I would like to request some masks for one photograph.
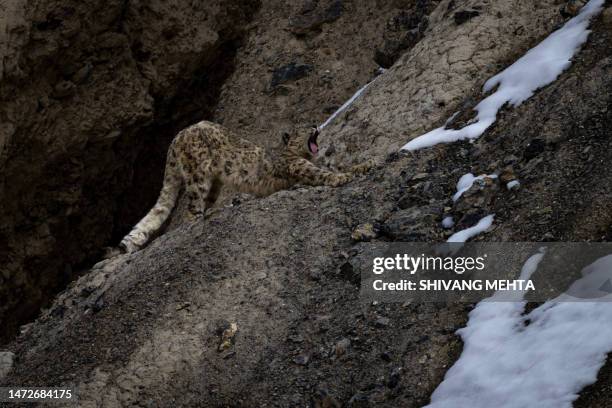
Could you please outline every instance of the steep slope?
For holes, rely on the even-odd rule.
[[[166,148],[175,130],[202,117],[215,101],[219,85],[232,69],[233,53],[249,19],[258,5],[257,1],[168,2],[160,1],[43,1],[1,0],[0,5],[0,275],[0,297],[4,300],[0,307],[1,341],[14,334],[18,324],[35,316],[41,306],[59,289],[76,276],[80,268],[99,254],[102,246],[109,243],[114,232],[133,222],[156,195]],[[129,190],[139,194],[137,202],[130,193],[122,197]]]
[[[386,155],[386,149],[444,121],[444,115],[462,109],[467,117],[471,105],[461,102],[478,99],[483,81],[507,62],[509,53],[520,54],[562,20],[553,2],[518,2],[512,14],[502,14],[503,27],[487,23],[502,6],[467,2],[479,15],[459,25],[448,2],[440,2],[430,20],[441,19],[429,33],[327,130],[325,139],[336,146],[336,153],[328,152],[327,160],[346,161],[348,155],[385,157],[386,161],[365,177],[340,188],[298,188],[258,200],[242,199],[238,205],[221,209],[202,222],[181,226],[157,239],[144,251],[99,264],[59,296],[52,307],[7,348],[16,353],[14,369],[3,384],[40,385],[79,384],[82,401],[116,407],[137,401],[154,406],[295,406],[323,400],[328,406],[423,406],[462,348],[454,331],[465,323],[468,304],[363,304],[359,299],[357,259],[364,247],[350,239],[353,228],[367,221],[379,225],[384,233],[378,240],[442,240],[451,233],[439,225],[448,210],[459,220],[455,229],[470,225],[484,213],[496,212],[494,227],[483,238],[490,240],[607,240],[611,233],[610,122],[610,74],[612,21],[609,6],[595,23],[589,41],[566,73],[517,109],[503,111],[496,125],[475,143],[461,142],[412,153]],[[451,83],[432,82],[427,95],[417,96],[429,77],[436,78],[436,66],[423,66],[427,52],[438,53],[428,35],[476,44],[491,38],[502,49],[478,56],[472,63],[459,64],[443,77]],[[458,178],[469,170],[476,174],[510,171],[522,182],[519,190],[496,189],[466,208],[451,202]],[[583,396],[584,406],[605,406],[606,383],[597,383]],[[223,331],[235,322],[239,330],[228,345],[220,348]],[[440,105],[434,96],[443,91],[457,93]],[[378,132],[387,139],[369,145],[371,132]],[[505,27],[521,28],[511,42]],[[233,91],[231,80],[224,90],[228,102]],[[232,115],[216,113],[232,126]],[[410,73],[423,72],[417,85]],[[281,129],[284,121],[269,121]],[[474,33],[485,26],[480,38]]]
[[[443,1],[429,17],[430,24],[425,36],[411,51],[406,53],[370,88],[363,95],[335,126],[330,126],[324,135],[329,137],[328,144],[334,153],[327,151],[329,164],[350,160],[355,161],[397,150],[409,140],[443,124],[454,113],[460,110],[468,112],[474,106],[483,82],[502,69],[540,41],[561,22],[557,2],[552,1],[532,2],[492,2],[470,1],[463,2]]]
[[[390,2],[369,2],[330,0],[290,2],[267,0],[262,2],[261,10],[253,23],[253,28],[237,55],[238,67],[224,85],[214,113],[214,120],[238,132],[241,136],[273,149],[279,140],[281,131],[291,128],[295,123],[319,124],[346,100],[350,95],[374,76],[379,67],[374,57],[377,49],[385,49],[390,61],[399,57],[392,52],[394,47],[388,37],[395,36],[401,38],[414,36],[413,30],[419,31],[418,37],[422,36],[429,25],[429,14],[439,4],[440,0],[402,0]],[[404,50],[416,45],[416,37],[413,42],[403,41]]]
[[[400,38],[416,27],[426,27],[426,16],[439,1],[396,1],[380,7],[366,2],[319,1],[287,4],[279,1],[209,2],[202,6],[191,2],[62,2],[46,1],[33,4],[15,0],[1,1],[0,44],[1,57],[0,167],[2,171],[0,229],[0,293],[6,301],[0,308],[0,319],[3,329],[0,340],[14,335],[17,325],[31,319],[47,301],[100,255],[102,246],[115,244],[155,201],[160,186],[167,145],[178,130],[204,117],[223,123],[238,133],[271,149],[280,141],[280,132],[294,123],[320,121],[375,71],[374,50],[385,45],[388,59],[397,58],[397,50],[410,48],[410,43],[386,45],[383,34],[390,30]]]

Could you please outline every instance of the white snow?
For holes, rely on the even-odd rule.
[[[507,103],[513,106],[517,106],[532,96],[536,90],[551,83],[566,69],[571,65],[571,59],[586,40],[590,32],[588,28],[591,18],[601,11],[605,0],[590,0],[582,9],[578,15],[570,20],[560,29],[554,32],[538,45],[530,50],[512,65],[488,80],[482,89],[486,93],[498,86],[497,90],[479,103],[475,109],[478,113],[474,123],[457,130],[441,127],[433,130],[408,142],[402,149],[411,151],[433,146],[439,143],[448,143],[465,139],[474,139],[480,136],[495,122],[498,111]]]
[[[324,129],[327,126],[341,113],[349,107],[360,95],[386,71],[384,68],[380,67],[378,68],[379,75],[356,91],[354,95],[348,100],[339,108],[322,124],[317,128],[320,130]]]
[[[508,182],[506,186],[508,190],[512,190],[520,187],[520,182],[517,180],[513,180],[509,182]]]
[[[454,113],[446,120],[445,125],[446,126],[454,120],[461,112],[462,111],[457,111]]]
[[[457,201],[461,196],[464,193],[471,188],[474,182],[478,180],[482,180],[485,178],[490,178],[494,179],[498,177],[498,176],[494,174],[488,175],[480,175],[476,177],[471,173],[467,173],[462,176],[459,180],[457,184],[457,191],[453,197],[453,201]]]
[[[485,231],[490,228],[493,222],[494,218],[494,214],[483,217],[483,218],[479,220],[477,224],[469,228],[460,231],[455,233],[448,238],[447,242],[455,242],[460,243],[465,242],[471,238]]]
[[[442,221],[442,227],[446,229],[449,229],[453,227],[454,225],[454,221],[452,216],[446,216]]]
[[[612,350],[612,295],[599,291],[599,301],[578,301],[566,293],[581,293],[598,291],[604,281],[609,278],[612,270],[612,254],[598,260],[583,270],[583,278],[575,282],[564,294],[524,315],[525,302],[521,291],[512,292],[513,302],[494,302],[499,295],[508,300],[508,294],[497,293],[487,301],[480,302],[470,314],[467,326],[459,331],[464,343],[463,352],[459,359],[447,373],[444,380],[432,395],[429,408],[452,408],[461,407],[484,408],[496,407],[507,408],[570,408],[580,390],[596,381],[597,373],[606,360],[606,354]],[[540,253],[531,257],[523,267],[520,279],[529,279],[544,255]]]

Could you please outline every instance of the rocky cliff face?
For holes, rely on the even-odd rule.
[[[7,0],[0,2],[0,138],[0,263],[0,297],[7,300],[0,308],[3,335],[12,334],[16,324],[33,316],[53,292],[75,277],[80,269],[144,210],[156,196],[166,148],[175,130],[205,115],[214,105],[220,85],[233,68],[234,54],[246,26],[259,4],[255,1],[174,2],[152,1],[53,1],[33,2]]]
[[[332,0],[286,2],[275,0],[262,2],[262,8],[237,55],[238,67],[224,84],[213,118],[247,138],[273,149],[280,137],[280,133],[297,123],[320,124],[359,88],[374,77],[379,67],[374,57],[379,49],[391,47],[386,38],[391,32],[398,36],[408,36],[411,29],[409,25],[398,26],[396,21],[406,15],[413,16],[416,24],[427,25],[429,11],[438,4],[440,0],[403,0],[388,2],[367,2]],[[390,55],[387,59],[398,58]]]
[[[485,214],[496,213],[495,225],[482,240],[610,240],[612,223],[609,125],[611,120],[610,77],[612,17],[610,5],[595,23],[590,39],[567,72],[520,107],[503,111],[496,125],[475,143],[462,142],[402,155],[395,150],[406,141],[443,123],[455,111],[468,118],[485,80],[535,44],[563,21],[557,1],[486,2],[482,1],[310,2],[289,5],[265,0],[252,18],[224,78],[209,117],[272,150],[281,130],[300,120],[320,122],[370,78],[384,57],[396,63],[322,133],[323,161],[335,167],[372,156],[381,162],[369,175],[340,188],[297,188],[262,199],[237,198],[232,206],[218,209],[205,220],[173,229],[139,253],[102,262],[71,284],[40,317],[6,348],[15,354],[13,369],[2,383],[26,385],[78,384],[83,406],[171,405],[184,406],[343,406],[423,406],[462,348],[454,332],[465,323],[470,304],[363,304],[359,297],[359,275],[356,261],[367,250],[358,231],[367,231],[373,241],[442,241],[451,233],[439,226],[444,215],[453,214],[459,230]],[[130,218],[121,203],[137,191],[126,180],[117,195],[91,204],[92,213],[79,212],[83,224],[63,224],[68,238],[53,245],[86,245],[77,231],[105,228],[107,240],[112,233],[100,211],[113,219]],[[522,183],[517,191],[498,183],[468,192],[457,204],[451,200],[458,177],[469,171],[477,174],[497,172]],[[139,131],[162,128],[168,131],[193,113],[184,113],[179,91],[160,79],[148,92],[175,90],[175,98],[153,107],[167,113],[157,127],[154,114]],[[92,165],[130,172],[139,150],[119,136],[110,144],[108,161],[100,154]],[[584,392],[576,406],[605,407],[610,367],[606,366],[599,381]],[[59,174],[49,189],[21,186],[19,198],[64,190],[71,173],[54,172],[47,166],[39,168],[39,176]],[[165,79],[187,69],[156,60],[166,52],[151,51],[148,67]],[[28,229],[5,238],[34,249],[37,235]],[[57,116],[44,122],[53,128],[72,117],[59,99]],[[131,23],[148,33],[142,44],[158,44],[141,20]],[[103,82],[118,93],[133,83]],[[224,16],[220,4],[199,16]],[[164,132],[155,141],[160,152],[169,134]],[[200,64],[191,73],[210,72]],[[248,14],[226,12],[245,21]]]

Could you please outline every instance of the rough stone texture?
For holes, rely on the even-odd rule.
[[[370,80],[378,66],[373,59],[373,50],[383,44],[387,21],[403,10],[411,10],[416,0],[386,1],[367,1],[313,0],[289,2],[278,0],[264,0],[247,38],[237,54],[237,68],[223,86],[219,101],[214,112],[214,120],[235,131],[243,137],[260,144],[273,151],[280,140],[281,132],[291,128],[294,123],[320,124],[363,84]],[[309,67],[303,77],[277,84],[273,77],[284,68],[292,64]],[[296,34],[298,21],[301,28]],[[277,86],[270,86],[273,81]]]
[[[0,307],[0,321],[3,325],[1,338],[13,332],[16,323],[33,316],[52,292],[63,285],[110,240],[114,230],[136,220],[125,208],[132,208],[131,195],[122,196],[130,185],[143,186],[134,188],[139,194],[138,212],[142,211],[153,190],[163,156],[153,159],[155,149],[166,151],[169,130],[183,119],[193,120],[193,111],[201,115],[214,97],[214,85],[206,76],[193,80],[204,68],[213,66],[231,43],[239,38],[242,29],[257,6],[256,1],[169,2],[161,1],[46,1],[32,2],[4,0],[0,2],[0,205],[0,298],[6,299]],[[177,113],[172,105],[181,103],[185,109]],[[133,162],[140,157],[149,157],[137,166]],[[182,103],[187,96],[196,100],[190,104]],[[211,86],[213,90],[201,91],[197,86]],[[220,80],[222,75],[207,75]]]
[[[374,56],[375,61],[383,68],[390,68],[400,56],[415,45],[422,37],[429,24],[428,15],[440,1],[416,0],[411,9],[402,10],[396,15],[391,18],[386,24],[386,29],[384,33],[384,41],[383,45],[376,49]]]
[[[26,1],[0,1],[0,61],[3,65],[0,114],[0,170],[0,260],[3,265],[0,280],[0,293],[11,294],[7,303],[0,311],[0,321],[6,321],[12,333],[16,323],[32,317],[53,292],[62,287],[96,258],[103,246],[115,244],[155,201],[160,185],[166,148],[176,131],[202,117],[220,122],[244,137],[273,149],[280,142],[280,133],[296,123],[320,123],[376,71],[371,52],[383,41],[384,21],[413,6],[414,0],[375,4],[369,2],[325,1],[287,3],[276,0],[261,1],[261,11],[255,12],[256,1],[174,2],[111,1],[61,2],[48,1],[26,5]],[[274,71],[293,62],[312,67],[304,78],[294,79],[269,89]],[[312,18],[299,35],[291,30],[298,18]],[[16,302],[20,302],[19,312],[4,316]],[[246,29],[243,47],[236,42]],[[217,104],[218,90],[223,87]],[[255,20],[245,27],[246,20]]]
[[[2,379],[9,373],[13,366],[14,360],[14,353],[10,352],[0,352],[0,380]]]
[[[142,252],[100,263],[61,294],[50,308],[6,348],[15,354],[15,367],[1,384],[40,385],[80,384],[82,406],[116,407],[137,403],[150,406],[280,406],[304,406],[325,400],[332,406],[416,407],[426,405],[432,392],[461,351],[461,343],[453,332],[465,324],[471,304],[363,304],[359,297],[359,275],[352,263],[372,244],[382,245],[394,236],[382,235],[371,243],[353,242],[350,234],[360,225],[394,225],[397,233],[411,234],[412,226],[404,220],[421,210],[419,232],[424,240],[442,240],[456,230],[442,230],[440,223],[445,212],[453,211],[452,198],[458,178],[469,171],[475,174],[502,172],[510,163],[521,184],[521,190],[494,189],[492,198],[481,201],[482,211],[497,214],[493,228],[478,240],[539,240],[552,231],[556,240],[612,240],[612,190],[610,125],[612,118],[611,88],[612,22],[605,14],[596,23],[588,43],[565,74],[518,108],[500,112],[498,123],[474,144],[465,142],[439,146],[412,154],[394,154],[367,175],[341,188],[297,188],[257,200],[236,200],[235,206],[218,209],[203,221],[181,226],[161,236]],[[577,403],[580,407],[606,407],[609,403],[610,364],[601,371],[601,380],[584,391]],[[360,115],[343,115],[346,128],[359,129],[346,143],[365,141],[370,133],[360,127]],[[479,20],[480,15],[457,26],[451,12],[439,24],[449,26],[448,37]],[[230,346],[219,351],[220,337],[230,322],[239,327]],[[361,100],[359,110],[381,113],[378,98],[369,93]],[[389,105],[387,109],[422,109],[419,103],[410,105],[388,96],[400,106]],[[430,115],[417,118],[412,126],[430,127]],[[286,120],[261,110],[275,127]],[[238,89],[228,83],[224,95],[239,95]],[[478,76],[471,79],[475,93],[484,79]],[[549,20],[558,19],[558,10],[551,6]],[[268,84],[270,76],[262,79],[260,91]],[[245,79],[235,72],[234,80]]]
[[[330,165],[336,165],[351,160],[357,162],[365,157],[381,156],[398,149],[411,139],[439,126],[456,111],[472,108],[471,101],[480,97],[478,90],[488,78],[502,69],[549,33],[562,19],[555,0],[537,1],[521,0],[509,2],[473,0],[460,2],[448,0],[440,2],[428,18],[429,24],[422,40],[400,58],[390,69],[365,91],[361,98],[320,135],[322,142],[327,141],[334,153],[325,158]],[[465,9],[479,9],[479,15],[460,25],[455,24],[454,12]]]

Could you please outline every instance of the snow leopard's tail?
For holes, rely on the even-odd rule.
[[[159,197],[156,203],[143,219],[139,221],[129,234],[125,236],[119,245],[122,250],[128,253],[134,252],[142,248],[161,227],[168,218],[174,207],[177,201],[182,184],[182,179],[173,146],[171,146],[168,151],[163,184]]]

